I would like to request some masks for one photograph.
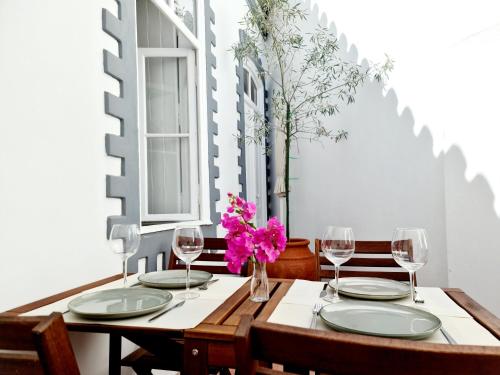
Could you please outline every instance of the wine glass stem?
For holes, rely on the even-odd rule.
[[[334,298],[338,298],[339,297],[338,293],[339,277],[339,271],[340,267],[336,265],[335,266],[335,291]]]
[[[415,302],[415,297],[414,280],[414,271],[409,271],[410,283],[411,298],[412,302]]]
[[[124,287],[127,287],[127,262],[128,258],[126,256],[123,260],[123,273]]]
[[[189,293],[190,289],[190,262],[186,262],[187,277],[186,278],[186,293]]]

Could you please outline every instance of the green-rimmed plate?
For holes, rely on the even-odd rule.
[[[70,301],[68,307],[71,312],[80,316],[91,319],[117,319],[128,318],[147,314],[158,310],[164,307],[173,299],[173,295],[167,291],[155,289],[141,288],[122,288],[114,289],[104,290],[82,295]]]
[[[339,278],[339,293],[346,296],[359,299],[378,300],[392,300],[407,297],[410,293],[410,288],[408,284],[389,279],[369,277],[347,277],[345,278]],[[329,284],[333,289],[335,286],[335,280],[331,280]]]
[[[428,312],[415,308],[385,302],[365,301],[342,301],[323,306],[319,314],[324,323],[335,330],[352,333],[394,338],[413,339],[422,339],[431,335],[442,326],[439,318]]]
[[[138,279],[143,285],[150,287],[156,288],[179,289],[186,287],[186,270],[164,270],[166,271],[161,271],[146,273],[139,276]],[[203,284],[214,276],[210,273],[205,271],[192,270],[190,273],[190,287],[195,287]]]

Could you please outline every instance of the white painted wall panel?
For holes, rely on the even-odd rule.
[[[103,73],[102,48],[117,52],[116,42],[101,30],[101,11],[104,6],[116,13],[116,2],[109,0],[80,1],[55,0],[47,2],[7,0],[0,3],[0,235],[2,242],[0,249],[0,311],[10,308],[120,272],[121,262],[106,246],[106,219],[108,215],[121,213],[120,200],[106,199],[105,174],[120,174],[120,160],[106,157],[104,145],[105,132],[119,132],[119,121],[104,114],[103,91],[119,94],[118,83]],[[71,334],[82,374],[107,374],[107,337],[103,335]]]
[[[220,176],[216,181],[216,187],[220,189],[221,200],[217,205],[217,211],[224,212],[227,205],[227,192],[238,193],[242,190],[238,180],[240,170],[238,163],[239,150],[237,146],[237,123],[239,116],[235,109],[238,98],[236,88],[237,84],[236,69],[237,64],[230,49],[233,44],[239,42],[239,31],[241,27],[239,23],[247,9],[245,0],[234,0],[229,7],[227,1],[212,1],[211,5],[215,13],[215,31],[217,45],[213,50],[217,60],[217,68],[214,75],[217,81],[217,89],[214,93],[214,97],[218,104],[218,113],[213,116],[218,125],[219,133],[214,142],[219,146],[219,156],[216,160],[216,164],[220,169]]]
[[[500,302],[493,286],[500,284],[500,274],[496,271],[500,265],[499,210],[500,179],[498,142],[500,114],[497,109],[497,90],[500,80],[497,67],[500,62],[500,4],[493,0],[453,2],[383,0],[376,2],[361,0],[350,1],[312,0],[312,16],[335,23],[327,25],[337,32],[349,52],[361,59],[382,60],[385,52],[395,60],[395,69],[390,78],[387,96],[371,84],[361,91],[357,102],[329,123],[350,130],[350,140],[339,145],[302,143],[299,159],[293,163],[293,173],[300,179],[292,184],[293,228],[296,235],[317,236],[326,223],[352,225],[359,239],[390,239],[393,227],[400,225],[424,225],[429,231],[433,254],[430,262],[418,275],[419,282],[425,285],[447,285],[462,288],[489,309],[500,315]]]

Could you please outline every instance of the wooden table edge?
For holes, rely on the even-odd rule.
[[[495,337],[500,340],[500,319],[481,305],[459,288],[441,288],[447,295],[452,300],[470,314],[476,321],[490,332]]]
[[[117,280],[123,277],[123,274],[118,274],[112,276],[101,279],[94,282],[88,283],[81,286],[64,291],[50,296],[45,298],[40,299],[30,303],[22,305],[12,309],[5,311],[5,313],[22,314],[45,306],[59,301],[85,291]]]

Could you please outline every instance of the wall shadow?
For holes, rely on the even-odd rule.
[[[500,313],[500,302],[492,285],[500,285],[500,274],[496,270],[500,262],[500,240],[497,235],[500,222],[494,208],[494,194],[487,180],[481,175],[468,182],[465,177],[466,158],[457,145],[435,157],[433,150],[433,138],[429,128],[425,127],[415,135],[415,122],[411,109],[407,107],[399,114],[397,94],[392,89],[385,93],[380,83],[370,82],[359,90],[355,103],[343,109],[339,115],[325,121],[333,129],[346,129],[349,133],[348,141],[338,144],[328,140],[321,142],[301,142],[297,151],[298,158],[291,161],[291,173],[294,178],[291,183],[291,229],[293,235],[312,239],[320,236],[324,227],[331,224],[353,226],[357,240],[390,240],[395,227],[416,226],[428,229],[432,253],[430,261],[418,274],[419,285],[459,287],[493,312]],[[301,27],[308,31],[318,24],[326,26],[339,38],[342,55],[354,61],[359,61],[356,45],[349,45],[345,34],[338,35],[334,23],[329,23],[325,14],[320,14],[317,5],[312,8],[309,0],[303,3],[310,15]]]

